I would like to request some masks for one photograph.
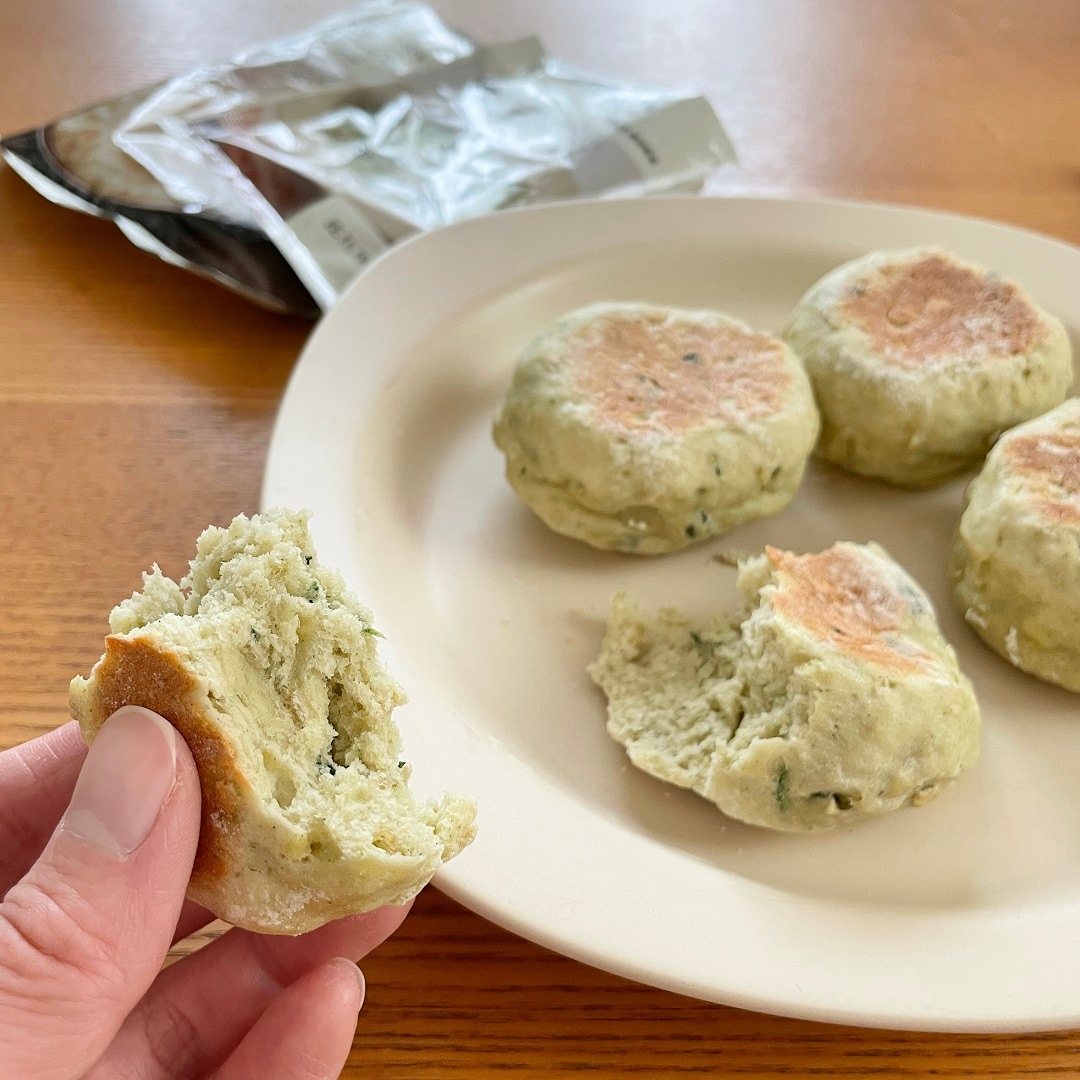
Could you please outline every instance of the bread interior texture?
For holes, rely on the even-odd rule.
[[[208,702],[235,755],[240,773],[271,818],[286,854],[300,861],[336,860],[375,853],[430,859],[434,840],[441,843],[445,860],[471,839],[461,827],[472,801],[451,795],[438,804],[417,805],[407,787],[410,768],[400,757],[400,737],[390,715],[406,698],[375,655],[378,635],[369,613],[347,591],[339,574],[319,564],[312,550],[305,514],[272,510],[253,519],[237,518],[230,527],[208,529],[201,537],[189,573],[178,585],[156,567],[144,576],[144,589],[116,607],[109,620],[113,634],[133,635],[143,628],[178,651],[202,677]]]

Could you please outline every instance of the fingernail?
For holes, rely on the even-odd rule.
[[[124,707],[112,715],[103,726],[89,749],[62,825],[67,833],[103,848],[119,857],[125,857],[138,848],[150,833],[175,782],[176,774],[176,733],[170,724],[155,713],[140,707]]]
[[[331,962],[337,965],[348,968],[357,980],[359,987],[359,999],[357,1007],[359,1011],[363,1006],[366,994],[366,982],[364,974],[357,964],[350,960],[344,957],[337,957]]]

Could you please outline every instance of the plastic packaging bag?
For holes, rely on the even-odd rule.
[[[0,142],[7,160],[35,188],[57,203],[113,219],[134,243],[175,264],[200,272],[273,309],[314,317],[331,305],[367,261],[406,235],[491,210],[568,197],[698,190],[713,168],[734,156],[710,104],[701,98],[589,76],[545,56],[536,38],[479,47],[444,26],[427,6],[407,0],[369,0],[360,6],[291,37],[272,42]]]

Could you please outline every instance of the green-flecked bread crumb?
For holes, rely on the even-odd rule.
[[[371,615],[346,588],[339,574],[317,562],[304,513],[274,510],[202,533],[188,575],[178,584],[155,567],[144,575],[143,589],[112,611],[106,652],[87,679],[77,678],[71,684],[71,709],[89,741],[116,707],[141,704],[166,716],[184,736],[199,770],[203,794],[202,831],[189,895],[225,920],[260,932],[300,934],[334,918],[409,899],[428,881],[440,864],[459,852],[475,835],[475,806],[469,798],[451,795],[429,803],[418,802],[407,788],[411,770],[400,756],[400,737],[391,715],[405,695],[379,661]]]

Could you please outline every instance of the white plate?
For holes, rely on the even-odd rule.
[[[949,605],[944,566],[963,483],[928,494],[906,493],[816,466],[789,509],[705,546],[659,561],[601,553],[547,531],[517,500],[505,482],[488,427],[519,350],[540,327],[567,309],[602,298],[717,307],[775,332],[805,287],[837,263],[872,249],[934,242],[1014,276],[1076,332],[1080,324],[1080,251],[1059,242],[990,223],[922,211],[849,203],[688,198],[557,204],[468,221],[413,240],[380,257],[317,328],[298,365],[277,420],[264,486],[263,505],[310,506],[319,553],[375,611],[386,658],[412,697],[399,716],[419,790],[467,790],[480,801],[480,835],[474,846],[440,873],[439,886],[480,914],[537,942],[612,972],[698,997],[800,1017],[917,1029],[1018,1030],[1080,1025],[1080,722],[1077,698],[1018,673],[983,647]],[[604,731],[604,701],[583,672],[598,646],[610,594],[623,587],[650,604],[672,603],[703,613],[734,602],[733,573],[708,560],[718,547],[820,549],[839,538],[882,540],[928,590],[984,706],[985,732],[981,764],[936,802],[844,831],[809,837],[775,834],[730,822],[704,801],[632,770]]]

